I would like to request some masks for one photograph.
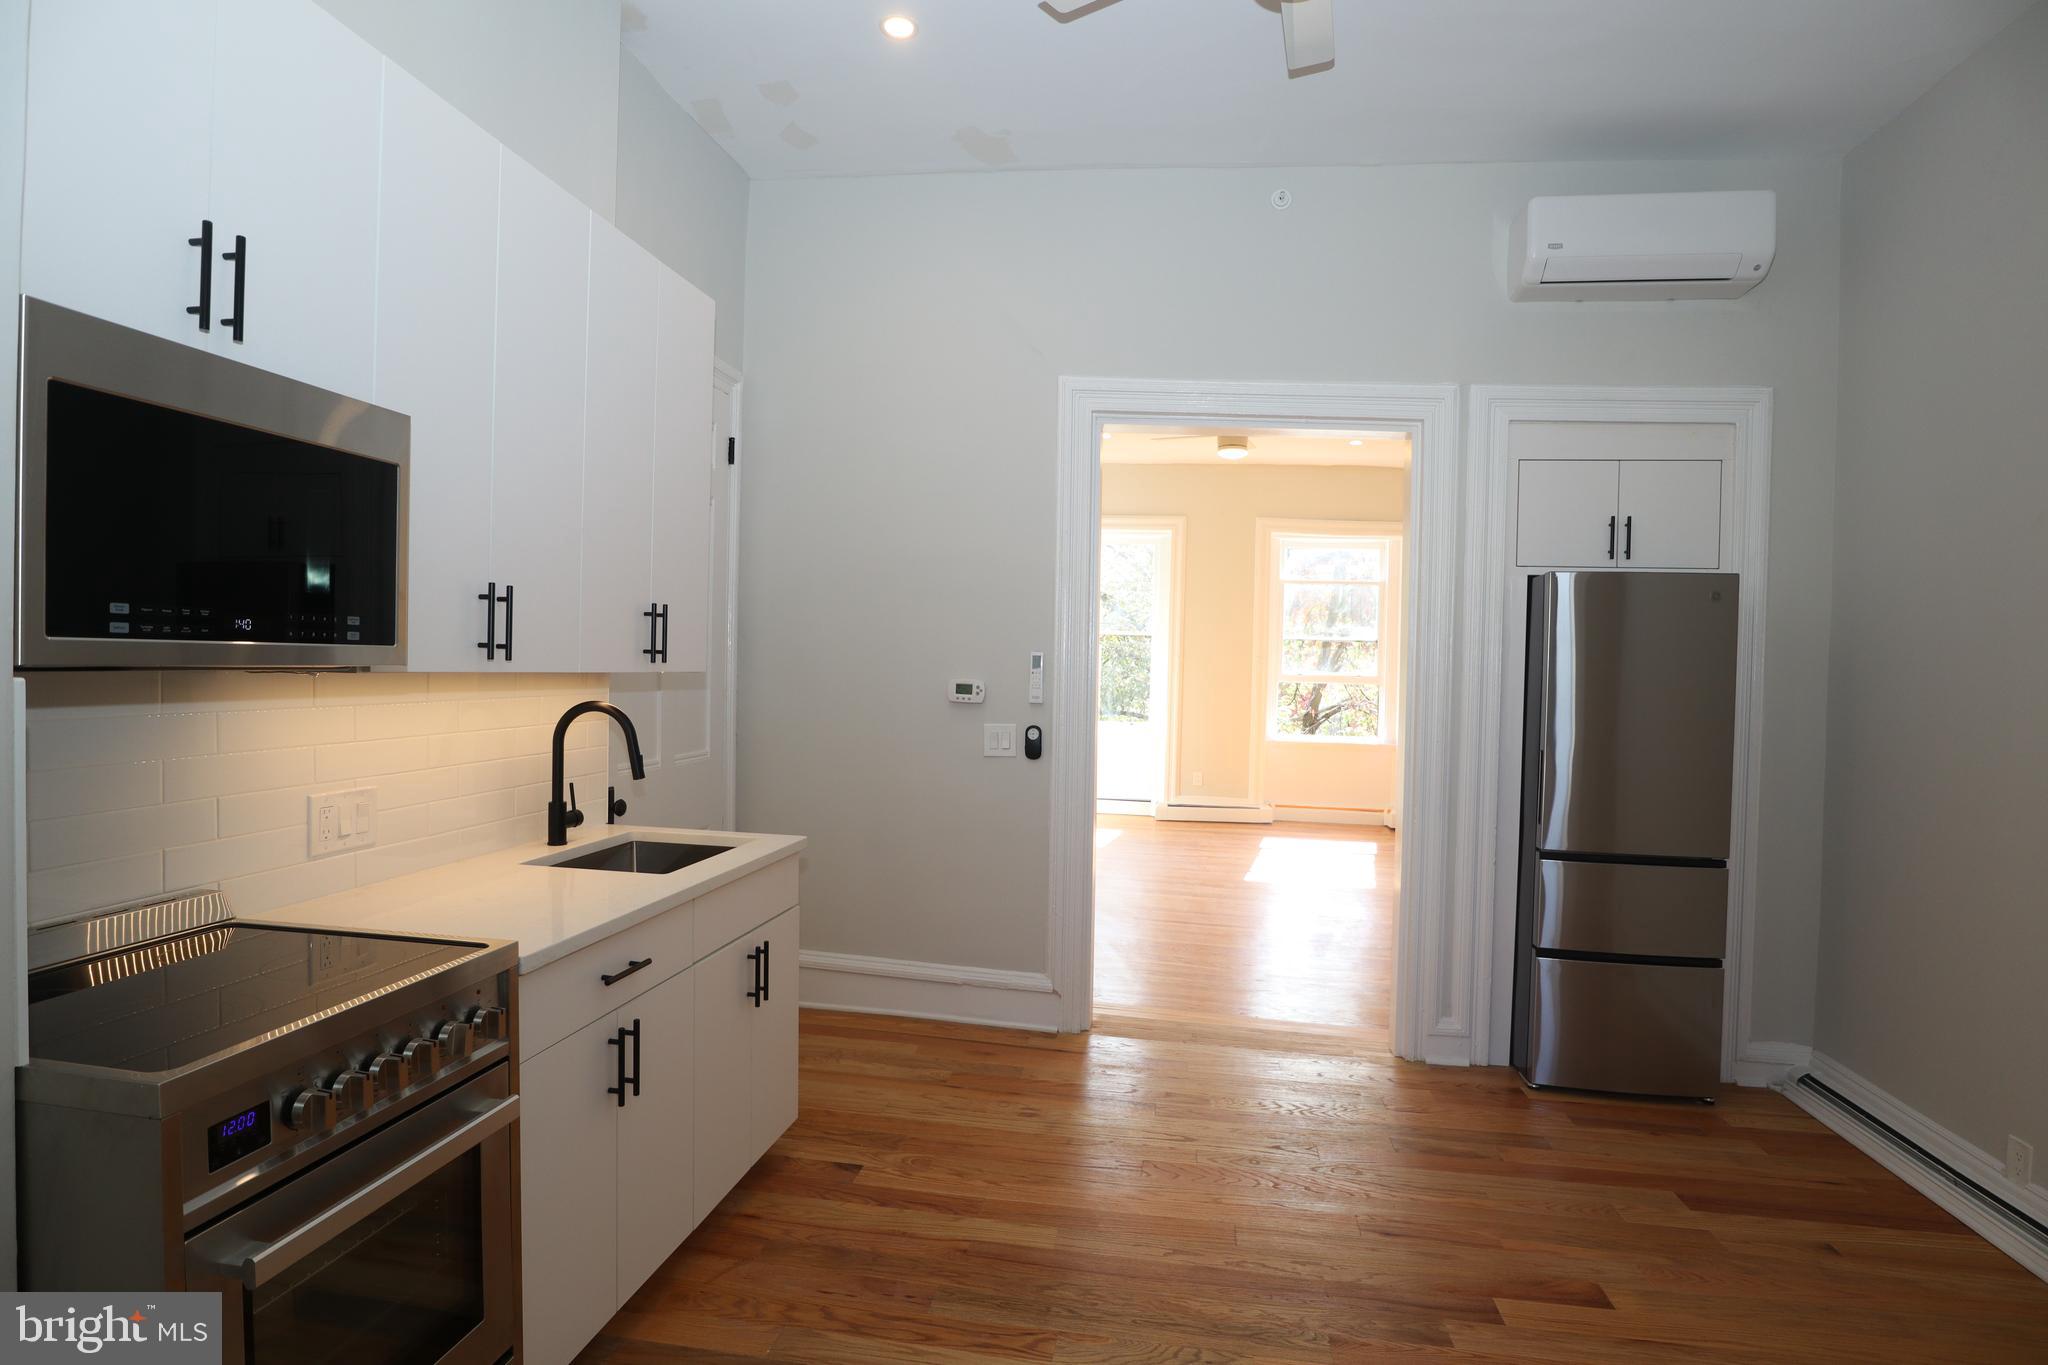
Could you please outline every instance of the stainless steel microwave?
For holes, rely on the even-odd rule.
[[[21,669],[401,666],[406,660],[406,547],[410,420],[402,414],[31,298],[22,299],[15,664]]]

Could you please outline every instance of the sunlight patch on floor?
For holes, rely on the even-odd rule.
[[[1119,839],[1124,831],[1117,829],[1098,827],[1094,831],[1094,849],[1100,850]]]
[[[1243,881],[1293,890],[1368,890],[1376,887],[1376,843],[1271,836],[1260,840],[1260,851]]]

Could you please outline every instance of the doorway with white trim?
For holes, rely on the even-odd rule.
[[[1402,677],[1414,618],[1406,597],[1419,547],[1409,525],[1424,423],[1397,402],[1381,422],[1346,423],[1307,397],[1266,422],[1240,421],[1189,405],[1177,412],[1092,421],[1086,463],[1093,571],[1086,636],[1063,634],[1053,662],[1065,674],[1086,639],[1091,732],[1083,857],[1072,857],[1073,808],[1059,793],[1055,840],[1087,874],[1087,1016],[1078,1019],[1074,972],[1055,970],[1067,1027],[1085,1027],[1097,1014],[1197,1020],[1206,1015],[1346,1030],[1377,1047],[1395,1047],[1405,851],[1399,832],[1411,730]],[[1421,415],[1446,419],[1448,404],[1430,393]],[[1055,875],[1061,891],[1080,879]]]

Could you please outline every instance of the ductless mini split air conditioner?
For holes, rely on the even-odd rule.
[[[1767,275],[1775,252],[1775,193],[1771,191],[1718,191],[1679,193],[1535,197],[1516,220],[1509,251],[1510,297],[1517,301],[1728,299],[1745,294]]]

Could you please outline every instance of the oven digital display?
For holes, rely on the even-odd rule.
[[[271,1120],[268,1105],[258,1105],[212,1125],[207,1131],[208,1171],[216,1171],[264,1148],[271,1141]]]

